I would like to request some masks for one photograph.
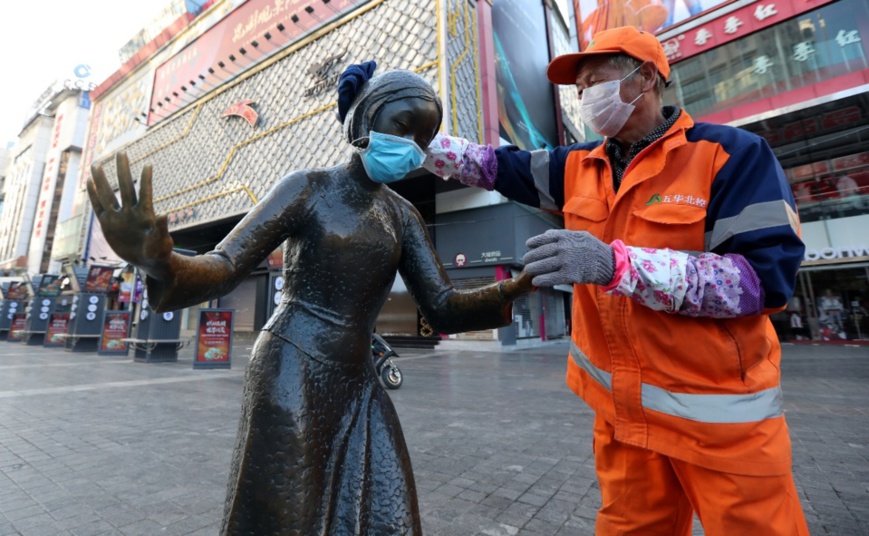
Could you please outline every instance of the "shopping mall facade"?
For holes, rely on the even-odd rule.
[[[591,138],[578,119],[576,91],[570,87],[554,88],[544,80],[549,58],[575,49],[585,33],[607,21],[594,15],[598,2],[583,0],[528,1],[408,0],[226,0],[208,3],[197,17],[186,16],[151,31],[121,70],[95,90],[75,211],[59,236],[70,237],[54,260],[69,264],[112,255],[93,221],[82,191],[90,163],[100,163],[114,176],[113,154],[122,149],[129,155],[135,177],[146,163],[153,165],[156,210],[169,215],[170,230],[178,247],[202,253],[213,248],[281,176],[293,170],[336,165],[351,154],[335,115],[335,81],[344,65],[376,58],[381,69],[410,69],[434,84],[444,102],[444,130],[485,144],[513,143],[528,149],[546,148]],[[773,318],[784,339],[869,339],[866,313],[869,297],[869,241],[860,233],[869,227],[869,153],[866,149],[869,77],[863,35],[869,35],[867,0],[748,1],[699,0],[700,10],[652,23],[674,67],[666,101],[683,106],[697,120],[725,123],[756,132],[769,140],[791,180],[802,218],[802,232],[808,249],[791,307]],[[519,272],[526,238],[562,224],[558,216],[514,204],[495,193],[474,190],[421,172],[394,186],[422,213],[444,266],[458,288],[493,282]],[[515,305],[513,327],[459,336],[499,344],[562,337],[568,332],[570,287],[542,291]],[[271,312],[282,275],[279,251],[274,253],[230,294],[209,305],[235,309],[237,331],[257,331]],[[412,337],[433,337],[399,278],[377,324],[382,333]],[[184,317],[192,330],[196,315],[185,310]]]
[[[772,316],[780,337],[786,340],[856,341],[869,339],[869,129],[869,44],[869,4],[864,0],[802,2],[766,1],[728,3],[709,15],[701,15],[659,36],[673,64],[673,87],[668,92],[668,101],[683,106],[696,120],[725,123],[757,133],[768,140],[786,172],[798,206],[807,251],[798,276],[796,293],[786,312]]]

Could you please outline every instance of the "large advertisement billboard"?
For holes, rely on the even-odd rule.
[[[558,132],[556,122],[553,89],[546,77],[546,69],[550,60],[545,11],[543,1],[515,0],[495,0],[492,9],[492,19],[495,47],[500,136],[508,142],[527,150],[552,148],[558,145]]]
[[[634,26],[646,32],[657,33],[706,11],[717,8],[734,0],[574,0],[577,16],[580,50],[585,50],[594,34],[605,29],[623,26]]]

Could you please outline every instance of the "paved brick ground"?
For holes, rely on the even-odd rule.
[[[212,535],[217,533],[242,389],[244,343],[238,346],[233,370],[194,371],[188,349],[172,364],[137,364],[129,358],[79,354],[0,342],[0,535]],[[399,363],[405,375],[405,386],[392,393],[411,450],[426,535],[591,535],[599,496],[591,459],[590,412],[563,386],[565,343],[546,346],[509,352],[444,351],[404,351]],[[795,475],[813,535],[869,535],[869,347],[786,346],[783,366],[785,401],[794,442]]]

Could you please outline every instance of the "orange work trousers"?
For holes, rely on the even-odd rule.
[[[776,476],[748,476],[714,471],[642,448],[621,443],[614,439],[614,428],[597,415],[594,427],[594,450],[596,470],[601,489],[602,503],[596,522],[596,536],[690,536],[692,532],[693,514],[697,513],[706,536],[808,536],[809,532],[791,474]]]

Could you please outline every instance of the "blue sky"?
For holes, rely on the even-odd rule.
[[[49,85],[58,79],[72,78],[73,69],[80,64],[90,65],[92,74],[90,80],[99,83],[120,66],[118,51],[126,42],[169,4],[169,0],[14,0],[4,3],[0,11],[0,48],[4,53],[0,65],[0,110],[0,147],[15,140],[33,103]]]

